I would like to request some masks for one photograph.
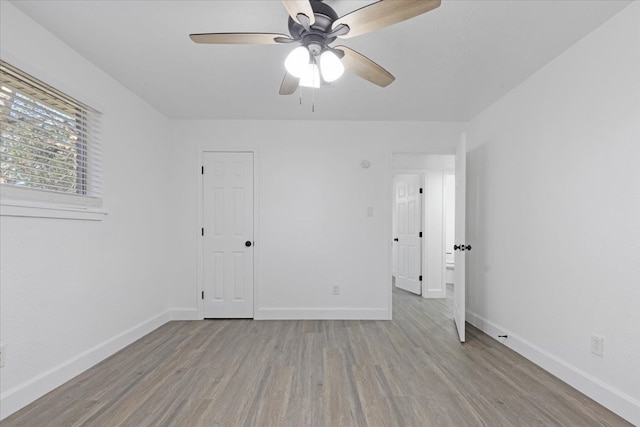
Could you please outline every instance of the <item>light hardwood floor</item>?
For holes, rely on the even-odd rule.
[[[458,343],[451,313],[450,300],[428,300],[394,289],[394,321],[271,321],[225,320],[170,322],[1,422],[2,427],[25,426],[212,426],[328,426],[621,426],[630,424],[471,326],[467,326],[467,344]]]

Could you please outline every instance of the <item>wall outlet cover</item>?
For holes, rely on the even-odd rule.
[[[597,356],[602,357],[603,357],[603,346],[604,338],[600,336],[595,335],[591,335],[591,353]]]

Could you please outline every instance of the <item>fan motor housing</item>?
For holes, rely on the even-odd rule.
[[[336,37],[328,37],[325,35],[331,31],[333,22],[338,19],[338,15],[331,7],[319,0],[309,2],[314,12],[315,21],[308,31],[303,26],[289,17],[288,22],[288,26],[291,37],[296,40],[300,40],[303,45],[319,45],[323,47],[335,41]]]

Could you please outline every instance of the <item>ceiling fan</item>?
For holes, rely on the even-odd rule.
[[[286,73],[281,85],[279,93],[284,96],[294,93],[299,86],[320,87],[321,82],[332,82],[341,76],[345,68],[368,81],[382,87],[386,87],[394,81],[395,77],[382,67],[361,54],[345,46],[330,46],[337,38],[346,39],[377,30],[414,17],[432,10],[440,6],[441,0],[381,0],[339,17],[333,9],[321,0],[282,0],[289,15],[288,23],[289,35],[274,33],[211,33],[189,34],[193,42],[205,44],[300,44],[288,56],[285,62]]]

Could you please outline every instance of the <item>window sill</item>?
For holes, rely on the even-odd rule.
[[[92,197],[73,194],[56,193],[21,187],[14,187],[6,185],[0,185],[0,216],[17,217],[50,218],[95,221],[102,221],[107,212],[102,209],[102,199],[98,197]]]
[[[100,209],[75,206],[69,206],[54,204],[42,204],[25,201],[8,201],[2,200],[0,203],[0,216],[16,217],[48,218],[93,221],[102,221],[106,215],[106,211]]]

